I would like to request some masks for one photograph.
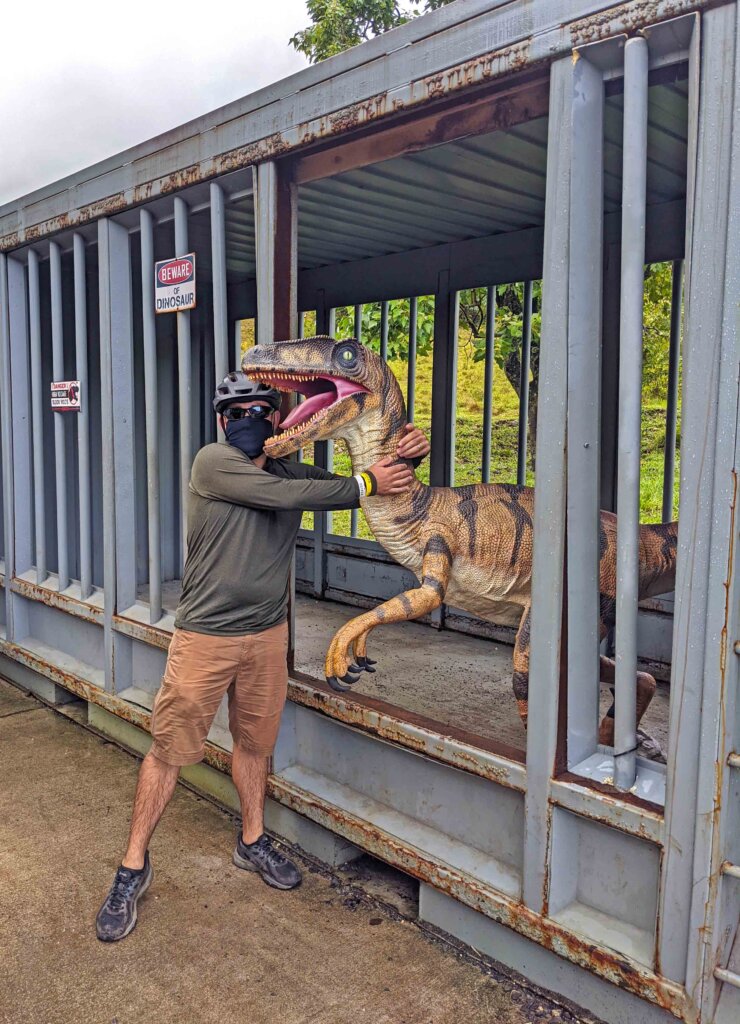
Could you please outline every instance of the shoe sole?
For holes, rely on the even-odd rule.
[[[153,879],[153,870],[150,869],[150,872],[136,897],[134,905],[134,911],[132,921],[122,935],[115,937],[103,937],[96,933],[99,940],[103,942],[113,942],[120,941],[131,933],[136,926],[138,915],[138,903],[150,886]]]
[[[300,884],[301,879],[294,885],[281,884],[268,876],[249,860],[240,856],[235,849],[232,859],[234,864],[240,868],[254,873],[258,873],[265,883],[274,888],[284,891],[294,889]]]

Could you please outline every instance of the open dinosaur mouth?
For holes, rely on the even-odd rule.
[[[279,425],[278,432],[274,438],[275,442],[295,435],[304,431],[325,415],[328,410],[352,394],[367,393],[368,389],[362,385],[337,375],[284,373],[279,371],[256,371],[250,370],[249,375],[252,379],[257,379],[281,391],[289,391],[298,392],[306,397],[294,408]]]

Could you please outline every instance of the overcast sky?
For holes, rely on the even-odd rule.
[[[118,3],[84,0],[51,3],[47,0],[12,0],[3,8],[0,68],[0,205],[299,70],[308,62],[287,43],[291,35],[308,24],[304,0],[240,0],[179,0],[124,0]]]

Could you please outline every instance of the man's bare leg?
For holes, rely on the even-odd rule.
[[[239,794],[242,813],[242,834],[233,855],[233,861],[238,867],[258,872],[266,883],[278,889],[293,889],[300,883],[302,876],[299,868],[275,847],[269,837],[264,834],[264,805],[268,772],[268,757],[251,754],[235,744],[232,756],[232,778]]]
[[[242,814],[242,838],[244,843],[249,844],[254,843],[264,832],[264,806],[268,769],[268,760],[267,756],[250,754],[235,743],[232,756],[232,777],[239,795]]]
[[[122,863],[124,867],[139,870],[144,867],[145,856],[152,834],[173,794],[180,768],[165,763],[149,752],[144,759],[140,769],[134,803],[127,851]]]

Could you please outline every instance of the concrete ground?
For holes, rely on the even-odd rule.
[[[368,645],[369,656],[378,661],[376,674],[363,673],[352,691],[381,699],[406,710],[521,750],[526,749],[526,734],[519,717],[511,686],[513,648],[502,643],[449,631],[439,631],[418,622],[383,625],[372,632]],[[299,594],[296,601],[296,629],[295,658],[296,668],[315,678],[323,679],[325,654],[331,639],[338,629],[363,610],[333,602],[320,600]],[[667,750],[669,717],[669,687],[660,684],[643,721],[643,727]],[[600,695],[601,714],[605,714],[611,703],[609,688],[602,684]]]
[[[235,825],[227,812],[180,786],[151,847],[156,882],[139,906],[138,928],[120,944],[104,945],[95,938],[94,917],[120,859],[138,767],[137,760],[115,745],[0,680],[0,819],[3,824],[0,851],[0,1020],[5,1024],[220,1024],[247,1021],[251,1024],[447,1024],[463,1020],[467,1024],[529,1024],[544,1020],[587,1020],[529,990],[487,960],[474,961],[368,894],[357,866],[342,876],[304,861],[305,879],[297,893],[278,892],[230,864]]]

